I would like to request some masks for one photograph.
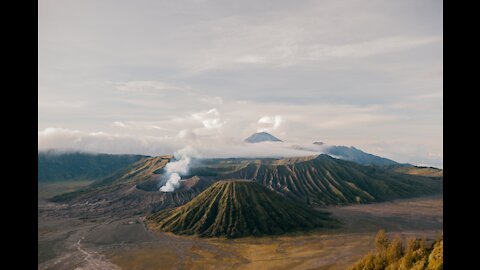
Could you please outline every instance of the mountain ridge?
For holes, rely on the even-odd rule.
[[[341,159],[358,163],[364,165],[399,165],[400,163],[389,159],[365,152],[359,149],[352,146],[349,147],[345,146],[339,146],[333,145],[335,146],[326,146],[325,152],[328,154]],[[410,165],[409,163],[404,165]]]
[[[443,179],[403,174],[385,168],[361,165],[353,162],[333,158],[327,155],[319,155],[278,159],[215,159],[191,163],[190,174],[182,176],[181,186],[173,192],[159,192],[159,185],[168,178],[164,173],[164,167],[174,157],[164,156],[143,159],[111,175],[77,191],[55,196],[51,201],[71,206],[70,213],[79,213],[87,216],[112,215],[123,216],[138,213],[148,213],[181,205],[191,200],[214,183],[223,179],[252,179],[280,195],[313,206],[321,206],[376,202],[394,199],[436,194],[442,191]]]
[[[201,193],[191,201],[177,208],[164,210],[147,217],[146,223],[149,228],[158,231],[172,232],[176,234],[196,235],[203,237],[215,237],[224,236],[230,238],[249,236],[274,235],[297,231],[306,231],[318,228],[332,227],[337,223],[327,213],[314,210],[285,198],[252,181],[246,180],[231,179],[218,181]]]
[[[258,132],[251,135],[243,141],[250,143],[257,143],[269,141],[274,142],[281,142],[283,141],[274,136],[266,132]]]
[[[69,152],[57,152],[53,150],[47,151],[38,151],[38,182],[45,182],[66,181],[85,180],[93,180],[105,177],[123,168],[148,156],[142,155],[120,155],[97,153]]]
[[[268,163],[250,162],[240,169],[225,176],[229,178],[244,179],[253,179],[272,190],[291,198],[315,205],[332,205],[356,203],[379,202],[394,199],[405,198],[438,193],[442,191],[443,183],[441,179],[432,179],[428,177],[409,175],[399,173],[378,167],[366,166],[352,162],[331,157],[325,154],[321,154],[314,158],[302,159],[295,163],[284,162]]]

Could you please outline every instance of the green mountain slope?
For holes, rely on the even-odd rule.
[[[174,192],[159,192],[159,182],[162,181],[164,166],[174,157],[170,156],[159,156],[161,157],[146,158],[138,161],[117,172],[86,187],[76,191],[55,196],[50,201],[69,205],[68,212],[63,213],[68,216],[98,217],[107,215],[116,216],[128,216],[136,214],[141,214],[181,205],[191,200],[198,194],[209,186],[213,181],[209,179],[201,179],[198,177],[191,177],[182,182],[181,187]]]
[[[120,169],[125,167],[137,161],[146,157],[142,155],[122,155],[100,154],[94,154],[74,152],[68,153],[57,153],[53,151],[38,152],[38,181],[41,182],[64,181],[69,180],[92,180],[105,177]]]
[[[278,159],[223,159],[193,160],[189,175],[182,176],[181,186],[173,192],[159,192],[159,183],[166,180],[163,168],[174,157],[164,156],[142,159],[82,189],[53,197],[52,201],[70,206],[69,215],[80,214],[91,217],[105,215],[123,216],[135,214],[142,214],[182,205],[188,202],[215,182],[224,179],[252,179],[280,195],[309,205],[318,206],[375,202],[395,199],[437,194],[442,193],[443,179],[403,174],[381,167],[360,165],[352,162],[336,159],[327,155],[313,156]]]
[[[405,174],[412,175],[416,175],[430,177],[436,177],[440,178],[443,177],[443,170],[441,169],[436,168],[432,167],[416,166],[410,165],[388,165],[386,166],[382,166],[386,169],[400,173]]]
[[[300,204],[286,199],[258,184],[252,181],[227,180],[217,182],[186,204],[177,208],[164,210],[149,216],[146,222],[151,229],[176,233],[209,237],[217,236],[236,237],[255,235],[272,235],[295,231],[307,231],[315,228],[330,227],[336,223],[331,219],[327,213],[316,211]]]

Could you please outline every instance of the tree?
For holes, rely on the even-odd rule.
[[[397,261],[403,256],[404,250],[402,241],[399,235],[396,235],[395,237],[388,246],[387,248],[386,257],[388,263],[391,264]]]
[[[422,269],[427,262],[428,251],[427,251],[425,241],[426,240],[422,239],[412,238],[414,239],[409,239],[404,257],[402,259],[400,264],[402,268],[411,269]]]
[[[378,231],[378,232],[375,239],[375,246],[378,252],[385,252],[389,244],[389,240],[388,237],[383,229],[382,229]]]
[[[435,243],[432,251],[429,256],[428,261],[427,270],[443,270],[443,236],[442,234],[442,239]]]
[[[353,270],[443,270],[443,239],[441,238],[434,242],[431,246],[427,248],[425,240],[423,239],[414,238],[409,240],[406,248],[405,249],[400,235],[396,235],[390,242],[390,240],[383,230],[380,230],[375,237],[375,245],[377,250],[376,254],[371,252],[364,257],[351,267],[348,269]]]

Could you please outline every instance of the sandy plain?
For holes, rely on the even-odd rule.
[[[303,234],[296,234],[272,237],[230,239],[202,238],[175,235],[164,233],[156,233],[146,230],[143,221],[144,217],[138,216],[126,219],[107,219],[85,220],[69,218],[59,218],[54,215],[39,214],[38,269],[217,269],[345,269],[369,251],[374,249],[373,242],[375,234],[381,228],[392,234],[399,234],[405,239],[412,237],[421,237],[433,240],[441,234],[443,227],[443,197],[436,196],[380,203],[334,207],[323,209],[332,212],[333,216],[341,220],[343,224],[342,228]],[[51,207],[53,212],[56,206],[39,201],[43,208]]]

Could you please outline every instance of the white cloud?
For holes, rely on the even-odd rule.
[[[204,102],[207,103],[215,105],[222,105],[224,102],[223,98],[219,96],[216,96],[212,97],[201,97],[199,100]]]
[[[266,131],[275,130],[279,127],[282,122],[282,117],[278,115],[274,115],[276,116],[265,116],[261,117],[258,121],[259,127],[257,130],[258,131]]]
[[[221,121],[219,111],[215,108],[213,108],[205,112],[201,112],[193,114],[192,116],[193,118],[198,120],[202,123],[204,128],[209,130],[214,129],[220,129],[225,123],[225,121]]]
[[[316,45],[308,50],[301,50],[306,51],[307,59],[316,60],[320,60],[332,57],[341,58],[360,58],[396,52],[430,44],[436,42],[441,42],[443,37],[437,36],[418,37],[398,36],[394,36],[392,37],[384,37],[361,42],[359,42],[348,44],[330,45],[322,44]]]
[[[127,125],[124,123],[119,121],[115,121],[114,123],[113,121],[113,125],[117,127],[126,128],[127,128]]]
[[[314,61],[329,61],[332,66],[326,66],[325,69],[336,69],[335,63],[331,61],[336,59],[339,60],[374,57],[386,54],[399,52],[435,43],[441,43],[443,38],[440,36],[389,36],[387,37],[374,38],[369,40],[347,43],[332,44],[324,43],[310,43],[301,41],[279,44],[273,41],[272,44],[263,48],[254,48],[252,52],[255,52],[260,55],[245,55],[235,58],[232,62],[236,63],[270,65],[274,67],[291,67],[291,66],[308,64]],[[211,66],[204,69],[221,68],[230,65],[226,59],[223,63],[217,61],[217,66]],[[230,57],[225,54],[225,58]]]
[[[177,137],[181,139],[185,140],[189,142],[195,142],[197,140],[197,136],[194,131],[188,130],[189,129],[185,129],[183,130],[182,130],[178,133]]]
[[[85,108],[87,104],[85,102],[81,101],[66,101],[61,100],[57,101],[39,101],[38,104],[39,107],[47,109],[70,109],[68,110],[77,109],[81,109]]]
[[[264,58],[266,57],[251,55],[244,55],[246,56],[242,56],[234,60],[234,62],[241,63],[264,63],[266,59]]]
[[[168,129],[161,127],[160,127],[156,125],[150,125],[149,128],[159,130],[168,130]]]
[[[354,127],[361,125],[383,123],[390,121],[394,121],[401,120],[402,117],[397,115],[386,115],[370,113],[360,113],[355,114],[335,116],[327,120],[321,121],[315,124],[318,127],[325,129],[341,129],[339,128],[347,129],[351,129]]]
[[[311,155],[313,152],[292,149],[292,145],[288,143],[282,144],[249,144],[242,141],[223,136],[207,137],[197,137],[194,132],[186,130],[182,131],[175,137],[132,136],[100,132],[85,132],[61,128],[47,128],[38,132],[38,140],[39,150],[56,149],[63,151],[79,151],[121,154],[140,154],[155,155],[172,154],[176,153],[180,155],[185,154],[196,157],[256,157],[279,156]]]
[[[116,90],[120,91],[131,92],[150,92],[155,91],[153,92],[164,91],[179,91],[190,90],[191,88],[190,86],[173,84],[157,81],[128,81],[126,82],[108,82],[109,84],[113,84]]]
[[[222,127],[224,123],[225,122],[220,122],[220,120],[218,119],[205,119],[207,120],[203,120],[202,122],[205,128],[210,129],[217,129]]]
[[[398,145],[413,145],[400,153],[393,147],[381,147],[392,159],[427,160],[429,153],[442,154],[443,109],[442,100],[443,55],[443,5],[438,1],[365,1],[359,0],[337,1],[241,1],[233,7],[225,1],[173,1],[167,5],[141,0],[137,2],[106,0],[100,5],[91,0],[70,2],[46,0],[39,2],[39,58],[38,86],[39,94],[39,140],[44,145],[70,146],[113,151],[149,152],[166,145],[183,146],[178,142],[191,141],[197,144],[205,144],[208,137],[213,145],[241,140],[259,129],[267,129],[282,140],[293,141],[317,140],[369,149],[371,144],[395,139]],[[69,127],[65,130],[59,129],[47,136],[49,127]],[[275,121],[275,114],[281,115],[281,121]],[[180,137],[181,130],[189,131]],[[425,151],[414,151],[424,146]],[[116,147],[113,142],[124,144]]]
[[[163,153],[171,153],[181,145],[181,141],[175,140],[175,138],[164,137],[136,136],[102,132],[103,131],[87,132],[62,128],[47,128],[38,132],[38,140],[39,150],[54,149],[65,151],[82,150],[80,151],[120,154],[138,154],[159,155]]]

